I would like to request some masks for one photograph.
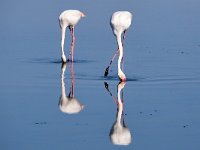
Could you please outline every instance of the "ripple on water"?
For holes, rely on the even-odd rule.
[[[29,60],[25,60],[26,62],[33,63],[57,63],[55,64],[59,63],[58,64],[62,63],[61,59],[47,58],[34,58]],[[89,63],[94,62],[96,61],[90,60],[84,60],[78,59],[73,62],[75,63]],[[72,61],[69,61],[66,63],[70,62]]]
[[[196,76],[162,76],[158,77],[147,77],[141,80],[140,81],[144,83],[162,84],[169,84],[184,83],[199,83],[200,81],[200,77]]]
[[[127,82],[148,83],[146,84],[166,84],[185,83],[200,83],[200,76],[189,76],[175,75],[157,76],[149,76],[151,77],[145,76],[147,77],[138,76],[132,75],[134,76],[127,76]],[[87,80],[104,80],[119,81],[117,74],[115,75],[110,75],[106,77],[99,75],[78,74],[77,74],[75,76],[76,79]],[[24,60],[25,62],[34,63],[49,63],[62,64],[62,63],[61,59],[47,58],[32,58],[34,59]],[[75,64],[82,63],[91,63],[96,61],[90,60],[84,60],[78,59],[74,61]]]

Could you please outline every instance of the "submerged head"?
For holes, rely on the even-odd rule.
[[[124,73],[120,70],[118,72],[118,76],[120,80],[120,81],[125,82],[126,81],[126,77]]]
[[[62,59],[62,63],[66,63],[67,59],[66,61],[66,56],[63,54],[61,58]]]

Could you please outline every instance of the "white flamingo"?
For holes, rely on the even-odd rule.
[[[121,38],[123,32],[124,34],[123,39],[125,39],[125,35],[128,28],[130,27],[132,19],[132,14],[130,12],[126,11],[118,11],[114,13],[113,14],[111,18],[111,22],[110,22],[112,29],[117,41],[118,45],[118,49],[117,51],[110,62],[109,66],[106,69],[104,76],[107,76],[108,74],[109,68],[116,55],[119,53],[118,64],[118,76],[121,81],[126,81],[126,77],[124,73],[121,68],[121,62],[123,58],[123,46]]]
[[[62,12],[59,17],[59,22],[62,34],[61,41],[62,57],[62,62],[65,63],[67,62],[66,57],[64,52],[64,48],[65,36],[66,28],[69,27],[72,37],[72,41],[71,46],[70,53],[68,61],[70,60],[70,54],[71,56],[71,60],[73,63],[74,59],[74,49],[75,39],[74,32],[74,28],[79,21],[82,17],[85,17],[85,14],[82,12],[78,10],[66,10]]]
[[[62,90],[61,95],[59,99],[59,106],[60,110],[64,113],[71,114],[76,114],[80,112],[84,109],[84,105],[79,102],[78,99],[75,98],[74,93],[74,76],[73,67],[72,70],[72,85],[68,96],[66,95],[65,88],[65,83],[64,79],[66,67],[66,63],[62,64],[62,68],[61,81]]]
[[[117,101],[118,109],[117,114],[116,121],[113,125],[110,132],[110,138],[113,144],[118,145],[128,145],[130,144],[132,140],[132,136],[130,131],[127,127],[125,123],[125,121],[123,117],[123,109],[124,111],[123,105],[123,96],[122,99],[121,98],[121,94],[124,95],[120,92],[124,92],[121,90],[123,90],[125,86],[125,82],[121,82],[118,86],[118,96]]]

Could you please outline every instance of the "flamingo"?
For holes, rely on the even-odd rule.
[[[105,82],[105,87],[106,89],[109,93],[113,99],[114,101],[117,105],[117,111],[116,120],[112,126],[109,134],[111,142],[115,145],[129,145],[131,143],[132,139],[132,135],[130,130],[127,126],[125,122],[124,113],[124,103],[123,90],[125,87],[126,82],[121,82],[118,84],[117,91],[117,99],[113,96],[109,89],[109,85]]]
[[[121,62],[123,59],[123,44],[121,39],[122,33],[124,33],[123,37],[123,41],[124,40],[126,36],[126,32],[130,26],[131,24],[132,18],[132,14],[130,12],[126,11],[118,11],[114,13],[113,12],[110,23],[114,34],[116,38],[118,46],[118,49],[111,60],[110,63],[106,69],[104,74],[105,78],[108,74],[109,68],[117,54],[119,53],[118,64],[118,76],[121,82],[122,81],[126,81],[126,77],[124,73],[121,68]]]
[[[130,130],[128,129],[125,123],[125,121],[123,117],[122,119],[123,113],[123,99],[121,99],[121,95],[120,97],[121,92],[125,86],[125,82],[122,82],[118,84],[118,110],[117,114],[116,121],[113,125],[111,129],[110,136],[110,138],[113,144],[118,145],[129,145],[131,143],[132,137]],[[120,122],[122,121],[123,123]],[[123,97],[123,94],[122,95]]]
[[[75,99],[74,92],[74,73],[73,68],[71,68],[72,70],[71,69],[72,77],[72,83],[69,94],[68,95],[67,97],[65,90],[65,83],[64,79],[65,77],[66,63],[63,63],[62,66],[61,80],[61,84],[62,90],[61,95],[59,99],[59,108],[61,112],[69,114],[76,114],[80,112],[84,109],[84,105],[80,103],[78,99],[76,97]]]
[[[65,36],[66,28],[68,27],[71,33],[72,39],[71,47],[69,56],[68,61],[70,61],[70,54],[71,56],[71,60],[73,63],[74,59],[74,47],[75,43],[74,28],[79,21],[82,17],[85,17],[85,14],[82,12],[78,10],[66,10],[62,12],[59,17],[59,22],[61,30],[62,35],[61,37],[61,41],[62,57],[62,62],[65,63],[67,62],[66,57],[64,52],[64,48]]]

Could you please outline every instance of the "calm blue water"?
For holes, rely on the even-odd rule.
[[[124,1],[114,0],[109,1],[103,0],[95,2],[78,0],[73,2],[68,0],[64,1],[30,1],[20,0],[16,2],[9,0],[0,2],[0,15],[1,19],[0,32],[0,131],[0,149],[6,150],[15,149],[31,149],[35,150],[62,149],[124,149],[177,150],[200,149],[200,135],[200,100],[200,39],[199,1],[195,0],[189,1],[185,0],[165,1],[155,0],[151,1],[143,0],[138,2],[125,0]],[[118,109],[116,104],[104,86],[106,81],[113,96],[117,100],[118,85],[116,60],[112,65],[108,79],[103,78],[104,70],[116,50],[117,46],[109,24],[111,14],[118,10],[128,10],[134,13],[133,23],[127,33],[125,44],[125,72],[128,80],[123,90],[123,108],[124,114],[121,120],[125,120],[126,128],[131,134],[131,143],[127,146],[114,145],[109,135],[117,119]],[[60,45],[60,31],[57,18],[64,9],[80,9],[88,16],[80,21],[75,30],[76,39],[74,71],[74,94],[78,102],[85,106],[78,114],[68,114],[61,112],[58,104],[62,93],[62,74],[64,78],[65,95],[69,95],[72,78],[68,64],[64,73],[60,61],[61,54]],[[66,54],[68,54],[71,40],[68,30],[66,40]]]

